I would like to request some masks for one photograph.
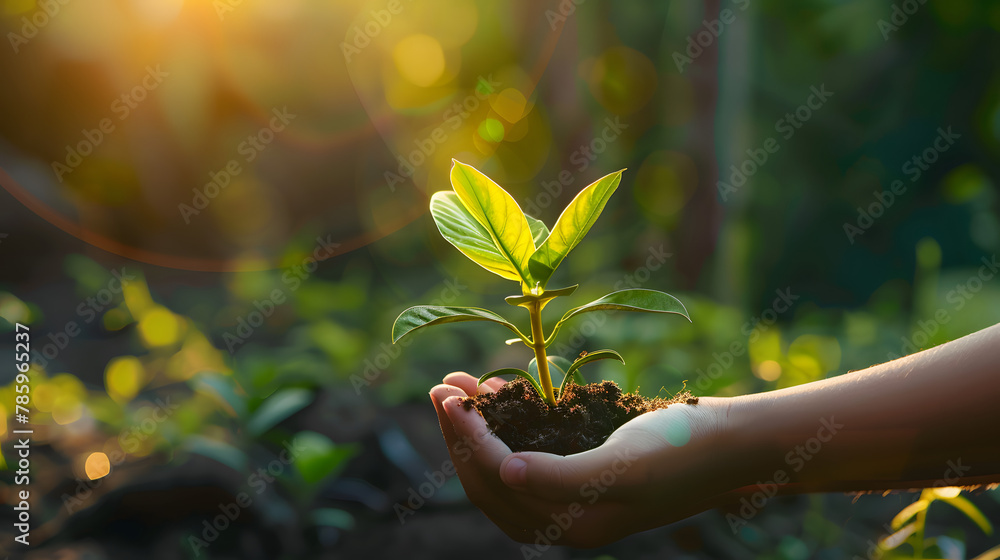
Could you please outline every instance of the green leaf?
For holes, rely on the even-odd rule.
[[[206,371],[200,373],[189,382],[193,389],[211,396],[223,406],[231,416],[244,416],[247,411],[246,398],[233,378],[219,373]]]
[[[525,216],[513,198],[497,184],[472,166],[454,160],[450,177],[453,188],[466,208],[490,235],[499,251],[519,274],[522,284],[528,288],[533,287],[534,283],[528,270],[528,261],[535,250],[532,231]]]
[[[616,359],[620,361],[624,364],[624,359],[616,352],[612,350],[597,350],[599,351],[590,352],[576,360],[565,369],[566,373],[560,386],[559,394],[561,395],[566,388],[570,379],[579,385],[584,385],[585,381],[579,372],[579,368],[589,362],[605,359]]]
[[[544,400],[544,392],[536,379],[527,372],[516,368],[503,368],[487,373],[480,377],[477,385],[480,385],[489,379],[502,375],[515,375],[528,380],[538,393],[540,397]]]
[[[257,409],[246,425],[249,433],[256,436],[262,434],[305,407],[313,400],[313,392],[307,389],[299,388],[289,388],[277,392],[265,400]]]
[[[392,335],[393,343],[398,342],[402,337],[415,330],[428,326],[447,323],[471,321],[489,321],[501,324],[515,332],[521,339],[528,343],[527,339],[516,327],[501,316],[490,311],[478,308],[468,307],[440,306],[414,306],[403,311],[397,318],[392,327]]]
[[[357,447],[349,445],[337,445],[325,435],[311,431],[303,431],[296,434],[293,439],[293,447],[298,450],[295,459],[296,468],[307,483],[315,483],[325,478],[334,476],[345,466],[347,461],[357,453]]]
[[[615,191],[620,183],[624,169],[605,176],[586,187],[573,199],[560,216],[552,230],[540,247],[530,256],[528,267],[533,279],[544,288],[552,274],[566,256],[582,239],[596,221],[610,197]]]
[[[617,310],[658,313],[669,313],[681,315],[690,321],[686,308],[678,299],[671,295],[659,291],[643,289],[627,289],[608,294],[599,299],[579,307],[569,310],[554,327],[552,332],[546,341],[546,345],[551,343],[560,328],[566,321],[575,316],[583,313],[606,310]]]
[[[539,247],[549,235],[549,231],[546,225],[542,221],[525,214],[526,219],[533,237],[534,247]]]
[[[530,294],[509,296],[504,299],[509,304],[515,306],[527,306],[537,301],[542,303],[542,309],[548,302],[557,297],[566,296],[570,295],[575,292],[579,285],[574,285],[569,287],[553,290],[546,290],[540,295]]]
[[[962,496],[958,496],[950,498],[939,498],[943,501],[954,507],[963,513],[980,527],[985,534],[990,535],[993,531],[991,523],[974,504]]]
[[[311,512],[312,521],[319,526],[324,526],[333,527],[344,530],[352,530],[355,526],[355,519],[350,513],[344,510],[333,508],[319,508]]]
[[[521,280],[520,273],[497,247],[489,233],[469,211],[454,191],[440,191],[432,195],[430,205],[431,214],[439,231],[446,240],[471,260],[485,269],[506,279],[517,281]]]
[[[221,441],[198,435],[191,435],[184,440],[183,447],[189,451],[212,459],[237,471],[242,471],[246,468],[248,459],[245,453],[239,449]]]

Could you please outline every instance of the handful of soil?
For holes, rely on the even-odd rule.
[[[685,390],[668,400],[659,397],[651,399],[632,393],[624,394],[615,382],[607,381],[580,386],[570,383],[558,404],[552,408],[546,404],[527,380],[519,378],[507,383],[497,392],[463,399],[465,410],[475,408],[485,419],[491,430],[514,451],[541,451],[565,456],[598,447],[618,428],[630,420],[644,413],[664,408],[673,403],[697,404],[698,399]]]

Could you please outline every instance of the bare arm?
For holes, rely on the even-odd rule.
[[[754,458],[751,478],[773,479],[776,472],[782,470],[790,477],[784,492],[867,490],[965,485],[1000,481],[1000,324],[965,337],[913,355],[838,377],[781,390],[730,399],[728,424],[735,441],[744,446],[746,456]],[[746,484],[756,484],[756,480],[743,479]]]

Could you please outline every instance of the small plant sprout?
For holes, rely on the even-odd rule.
[[[582,190],[569,204],[550,231],[544,223],[523,213],[511,195],[474,167],[454,160],[449,177],[454,190],[437,192],[431,197],[430,208],[433,219],[444,238],[470,259],[490,272],[519,283],[522,293],[505,298],[508,304],[527,309],[531,329],[527,335],[499,314],[481,308],[420,305],[407,309],[400,314],[392,328],[393,343],[419,328],[439,324],[468,321],[489,321],[503,325],[517,335],[506,344],[521,342],[535,352],[527,370],[505,368],[487,373],[478,380],[480,384],[495,376],[510,374],[525,378],[551,407],[557,404],[568,383],[584,384],[579,368],[587,363],[604,359],[625,360],[614,350],[599,350],[585,353],[572,362],[563,357],[546,355],[546,348],[553,342],[562,326],[572,318],[589,312],[612,310],[678,314],[690,320],[683,304],[670,294],[646,289],[628,289],[610,293],[594,301],[567,311],[546,336],[542,322],[542,309],[555,298],[572,294],[579,285],[549,290],[548,283],[554,271],[591,228],[621,181],[623,170],[606,175]],[[553,370],[562,380],[557,391],[552,384]]]

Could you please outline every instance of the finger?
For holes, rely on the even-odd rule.
[[[444,379],[444,383],[458,387],[465,391],[467,396],[474,396],[479,393],[478,379],[464,372],[457,372],[447,375]]]
[[[439,384],[431,389],[430,393],[430,397],[435,407],[438,417],[442,433],[449,449],[459,440],[453,425],[443,406],[443,401],[450,397],[466,397],[465,393],[460,389],[451,385]]]
[[[614,485],[629,479],[628,486],[633,486],[632,481],[641,476],[642,464],[635,450],[623,445],[604,445],[594,449],[565,457],[548,453],[536,452],[524,452],[508,455],[500,464],[500,475],[505,484],[510,488],[536,496],[542,499],[557,502],[575,501],[583,494],[604,495]]]
[[[511,454],[511,449],[491,432],[482,416],[473,408],[466,410],[460,398],[453,396],[444,400],[442,405],[454,428],[457,439],[463,442],[474,451],[471,460],[481,468],[493,469],[489,472],[496,472],[504,458]]]
[[[495,377],[486,381],[484,385],[486,385],[493,389],[494,392],[499,390],[507,382],[499,377]]]

